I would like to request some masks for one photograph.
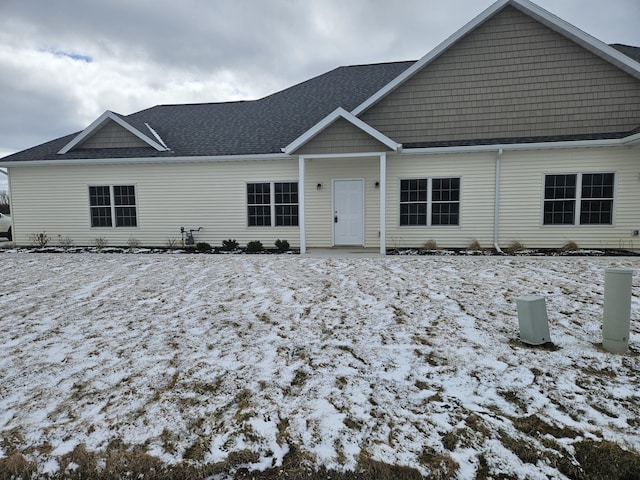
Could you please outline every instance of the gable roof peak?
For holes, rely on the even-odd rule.
[[[351,113],[358,116],[398,87],[426,66],[438,58],[451,47],[472,31],[509,6],[513,7],[549,28],[557,32],[612,64],[640,80],[640,63],[610,46],[547,11],[529,0],[498,0],[437,46],[410,67],[372,96],[355,108]]]
[[[158,151],[165,151],[169,150],[157,133],[147,124],[145,124],[154,138],[154,139],[144,133],[127,121],[126,118],[119,114],[109,110],[106,111],[56,153],[61,154],[65,154],[72,150],[97,132],[108,123],[112,121],[119,125],[144,142]]]

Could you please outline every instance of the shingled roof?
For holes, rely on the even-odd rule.
[[[291,142],[337,108],[353,109],[413,64],[413,61],[339,67],[327,73],[258,100],[220,103],[160,105],[126,116],[118,116],[140,131],[147,130],[144,124],[148,124],[158,133],[170,151],[160,152],[152,148],[85,149],[76,148],[64,154],[57,153],[81,132],[75,133],[5,157],[2,161],[22,161],[78,159],[168,157],[245,155],[281,153],[281,149]]]

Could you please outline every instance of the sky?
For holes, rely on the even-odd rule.
[[[256,99],[344,65],[419,59],[494,2],[487,0],[299,0],[87,0],[0,0],[0,157],[83,129],[107,109],[125,115],[159,104],[214,102]],[[605,42],[640,46],[640,0],[536,0],[541,7]],[[0,174],[0,189],[6,179]]]

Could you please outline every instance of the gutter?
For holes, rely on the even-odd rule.
[[[499,233],[499,217],[500,183],[500,170],[501,160],[503,153],[503,148],[499,148],[497,154],[495,164],[495,185],[494,208],[494,230],[493,234],[494,246],[495,250],[502,255],[503,252],[500,248],[498,243]]]

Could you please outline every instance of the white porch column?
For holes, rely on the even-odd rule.
[[[380,200],[380,251],[381,255],[386,255],[386,153],[382,153],[380,156],[380,186],[379,190]]]
[[[299,168],[298,191],[299,209],[298,216],[299,222],[300,250],[300,254],[306,253],[306,235],[305,212],[305,160],[304,156],[299,156]]]

